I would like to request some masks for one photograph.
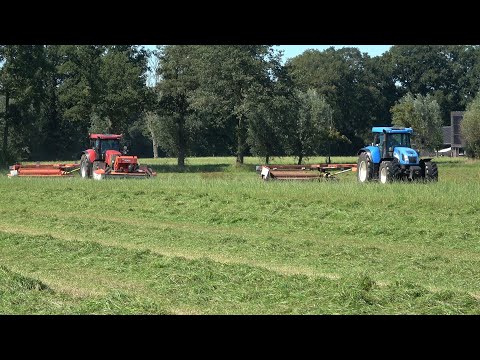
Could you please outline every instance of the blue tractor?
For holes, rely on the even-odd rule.
[[[357,177],[359,182],[363,183],[378,179],[382,183],[387,183],[398,180],[413,180],[418,179],[430,181],[438,181],[438,169],[436,164],[428,158],[420,159],[418,152],[411,148],[410,142],[410,138],[413,133],[413,128],[387,127],[373,127],[374,139],[373,143],[369,146],[360,149],[358,153],[359,157],[357,165]]]

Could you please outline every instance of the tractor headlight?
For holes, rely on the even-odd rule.
[[[403,160],[406,162],[408,162],[409,159],[407,154],[403,154]]]

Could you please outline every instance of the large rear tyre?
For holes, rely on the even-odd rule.
[[[429,161],[425,161],[424,164],[423,170],[424,174],[424,180],[427,181],[438,181],[438,170],[437,165],[435,162]]]
[[[86,155],[82,155],[80,165],[80,174],[83,179],[87,179],[91,177],[92,171],[92,166],[89,161]]]
[[[372,180],[373,176],[373,164],[370,158],[367,153],[364,152],[359,155],[359,157],[357,165],[357,178],[359,182],[364,183]]]
[[[398,179],[399,177],[400,170],[400,166],[397,161],[393,160],[395,161],[384,161],[380,164],[379,171],[379,178],[380,182],[384,184],[392,182]]]

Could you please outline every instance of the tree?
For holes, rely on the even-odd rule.
[[[143,133],[152,143],[153,157],[158,159],[158,152],[160,137],[160,119],[158,113],[158,105],[159,97],[155,90],[160,82],[160,63],[158,50],[150,53],[148,61],[148,73],[146,95],[146,107],[141,126],[143,129]]]
[[[287,62],[287,66],[297,88],[305,93],[309,89],[315,89],[319,95],[324,97],[333,109],[333,120],[335,128],[353,142],[350,149],[345,149],[346,154],[362,145],[365,137],[372,125],[390,121],[384,118],[392,102],[391,94],[394,84],[392,79],[386,76],[386,67],[382,62],[371,59],[367,54],[362,54],[357,48],[344,48],[336,50],[332,47],[322,52],[315,50],[308,50]]]
[[[298,91],[296,94],[296,104],[297,106],[294,121],[290,128],[290,153],[298,158],[298,164],[302,163],[304,157],[311,155],[318,155],[321,150],[325,150],[325,145],[329,140],[330,136],[334,134],[333,119],[333,110],[326,101],[324,97],[318,95],[317,90],[310,89],[305,92]]]
[[[89,130],[95,129],[104,132],[122,133],[128,135],[130,127],[142,117],[146,104],[146,79],[148,52],[141,47],[134,45],[116,45],[112,46],[86,45],[60,45],[58,49],[58,59],[56,67],[58,76],[57,86],[58,108],[59,115],[62,119],[62,129],[64,142],[70,145],[68,151],[77,152],[84,146]]]
[[[199,78],[199,88],[195,92],[192,105],[209,124],[209,128],[224,129],[233,129],[234,136],[225,133],[225,138],[232,142],[237,163],[241,164],[248,149],[249,127],[249,115],[254,114],[255,103],[260,103],[258,95],[271,85],[271,82],[276,75],[277,69],[280,63],[280,54],[267,45],[219,45],[217,46],[199,46],[196,64]],[[250,143],[252,143],[252,134],[250,130]]]
[[[466,144],[466,151],[471,157],[478,158],[480,157],[480,92],[468,106],[461,123],[461,132]]]
[[[106,116],[103,117],[96,113],[93,113],[90,118],[90,125],[88,129],[88,133],[91,134],[100,134],[111,133],[110,129],[112,128],[112,124],[110,119]]]
[[[119,45],[115,46],[108,46],[105,53],[102,57],[100,68],[100,79],[102,86],[102,90],[100,93],[100,102],[97,106],[96,110],[101,116],[106,117],[110,120],[111,126],[108,132],[126,134],[130,125],[142,116],[146,105],[146,88],[147,66],[148,57],[144,49],[133,45]]]
[[[38,148],[32,151],[41,158],[45,159],[64,159],[68,146],[67,142],[63,141],[64,133],[64,128],[63,117],[60,108],[58,89],[61,82],[61,77],[58,72],[58,68],[61,64],[62,58],[60,54],[60,45],[45,45],[46,64],[45,71],[45,96],[42,102],[42,116],[44,119],[43,130],[41,134],[41,141]]]
[[[293,84],[284,66],[281,65],[279,55],[282,55],[277,53],[270,60],[270,75],[266,82],[254,84],[256,88],[254,101],[246,101],[247,136],[247,142],[253,155],[265,157],[265,164],[269,163],[270,156],[275,155],[284,155],[288,150],[288,141],[291,136],[290,124],[295,116],[295,107],[296,101],[293,89]]]
[[[281,155],[284,151],[285,127],[292,108],[288,105],[292,103],[287,97],[279,95],[264,94],[258,93],[257,103],[248,103],[246,111],[248,125],[247,132],[247,143],[250,147],[252,154],[256,156],[265,157],[265,163],[269,164],[269,158],[274,155]]]
[[[153,111],[149,111],[144,114],[145,131],[146,135],[152,142],[153,156],[155,159],[158,158],[158,151],[159,143],[161,140],[161,126],[159,114]]]
[[[200,125],[199,117],[196,114],[191,104],[193,93],[198,87],[198,81],[194,61],[196,54],[196,47],[188,45],[168,45],[160,48],[158,53],[160,65],[158,71],[161,80],[157,85],[157,91],[159,95],[158,124],[159,124],[158,131],[160,135],[159,142],[160,147],[169,154],[177,157],[177,163],[179,167],[184,167],[185,163],[185,159],[189,151],[196,130]]]
[[[386,55],[391,63],[392,75],[401,95],[408,93],[425,95],[429,94],[439,103],[443,124],[447,125],[450,121],[450,112],[464,110],[466,105],[473,97],[478,90],[480,84],[479,75],[480,69],[478,65],[479,50],[478,46],[450,45],[398,45],[391,48]]]
[[[442,136],[442,120],[439,106],[436,100],[430,95],[423,96],[419,94],[415,96],[408,92],[391,110],[392,114],[392,121],[394,125],[399,126],[412,127],[416,135],[413,142],[419,149],[438,149],[441,145],[443,141]]]
[[[105,52],[105,47],[96,45],[60,45],[59,50],[60,62],[57,68],[60,79],[57,91],[58,91],[59,112],[64,120],[63,125],[63,131],[64,135],[62,141],[70,145],[67,151],[78,152],[84,147],[92,117],[96,113],[100,115],[98,110],[101,104],[102,93],[103,89],[102,78],[100,74],[102,63],[102,57]]]
[[[42,103],[45,96],[45,48],[41,45],[5,45],[0,48],[0,57],[5,61],[0,71],[0,80],[4,103],[2,151],[2,162],[6,164],[11,161],[22,156],[22,152],[30,152],[32,148],[37,145],[42,134],[43,121],[42,112]],[[9,135],[15,134],[14,139]]]

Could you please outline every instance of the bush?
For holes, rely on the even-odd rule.
[[[442,123],[440,107],[435,99],[430,95],[423,96],[420,94],[415,95],[408,93],[403,97],[391,108],[392,118],[392,123],[396,126],[412,127],[414,131],[415,136],[412,140],[412,145],[422,151],[437,149],[442,145]]]
[[[468,106],[461,124],[461,132],[466,144],[465,147],[468,156],[476,158],[480,158],[480,91],[475,98]]]

